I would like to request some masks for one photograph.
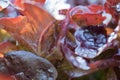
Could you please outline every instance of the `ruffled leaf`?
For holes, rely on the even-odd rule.
[[[93,26],[97,25],[102,24],[102,23],[105,19],[107,17],[102,16],[102,14],[104,10],[103,11],[104,7],[103,6],[95,5],[92,5],[88,6],[78,6],[74,8],[69,11],[70,18],[75,22],[77,23],[77,25],[82,26],[91,25],[95,25]]]

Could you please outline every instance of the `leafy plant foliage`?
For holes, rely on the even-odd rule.
[[[21,68],[21,66],[15,66],[15,68],[12,72],[8,72],[13,68],[9,68],[15,65],[16,65],[20,62],[26,63],[22,60],[23,57],[24,58],[27,52],[22,51],[20,56],[20,51],[13,51],[14,50],[26,50],[32,52],[36,54],[35,56],[39,56],[44,58],[42,64],[48,65],[47,64],[44,60],[49,60],[48,63],[49,63],[52,68],[56,67],[53,72],[45,75],[49,76],[56,76],[47,80],[55,80],[57,76],[57,74],[56,70],[57,68],[58,74],[58,80],[65,80],[75,78],[80,80],[80,79],[84,80],[84,76],[88,75],[89,80],[90,80],[89,74],[91,75],[98,72],[99,73],[105,73],[106,70],[108,72],[104,75],[108,75],[102,80],[119,80],[120,78],[120,73],[119,75],[120,70],[119,66],[120,66],[120,51],[119,47],[120,43],[119,38],[120,25],[119,20],[119,12],[120,0],[106,0],[105,4],[103,5],[98,5],[94,4],[86,6],[81,6],[83,5],[76,6],[68,10],[60,10],[66,17],[65,19],[60,21],[55,19],[45,10],[43,6],[46,0],[4,0],[0,2],[0,12],[3,16],[0,16],[0,28],[5,30],[7,33],[11,35],[12,40],[8,39],[6,43],[3,39],[3,41],[0,45],[1,60],[0,69],[1,72],[0,77],[4,79],[4,75],[13,78],[25,80],[26,76],[27,76],[24,70],[21,69],[21,71],[17,71],[17,68]],[[3,59],[7,60],[9,58],[5,57],[10,54],[9,52],[11,50],[14,55],[15,52],[15,55],[9,56],[13,59],[9,61],[4,63]],[[25,67],[32,63],[32,61],[30,55],[34,55],[31,54],[26,58],[27,64],[23,64],[25,65]],[[34,76],[29,76],[26,78],[31,79],[35,79]],[[17,63],[16,57],[13,56],[17,56],[21,59]],[[66,74],[65,79],[61,79],[61,76],[65,76],[62,74]],[[3,65],[7,68],[5,70],[1,70]],[[36,68],[37,65],[33,62],[34,64],[32,68]],[[18,41],[18,45],[14,45],[16,41]],[[44,66],[40,66],[42,70],[44,70]],[[8,62],[10,66],[4,64]],[[5,75],[2,71],[6,72]],[[51,66],[52,64],[55,66]],[[46,78],[42,79],[46,80]],[[20,73],[23,72],[22,74]],[[40,76],[42,75],[41,73]],[[13,79],[8,79],[11,80]]]

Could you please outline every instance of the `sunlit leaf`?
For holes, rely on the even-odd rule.
[[[44,4],[46,0],[35,0],[35,1],[40,3],[43,4]]]
[[[45,2],[47,0],[15,0],[14,5],[17,7],[15,8],[19,7],[17,8],[22,9],[24,10],[25,8],[24,3],[27,3],[36,4],[36,3],[42,6]]]
[[[5,18],[1,18],[0,21],[1,28],[5,29],[8,32],[24,45],[26,45],[36,53],[40,53],[38,52],[40,48],[39,40],[41,35],[41,32],[48,26],[50,22],[54,21],[54,18],[50,15],[43,9],[38,5],[37,4],[35,5],[27,3],[25,3],[24,6],[25,6],[25,10],[19,12],[23,15],[21,15],[15,18],[8,18],[10,17]]]

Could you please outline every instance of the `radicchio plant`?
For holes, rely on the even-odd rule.
[[[65,71],[69,76],[74,77],[79,77],[98,70],[110,67],[118,66],[120,65],[118,57],[119,57],[119,50],[118,52],[119,44],[118,35],[120,28],[118,20],[118,14],[117,7],[108,7],[107,3],[110,1],[106,2],[104,6],[98,5],[81,6],[77,6],[71,9],[66,12],[66,18],[63,20],[59,22],[56,21],[49,26],[43,34],[42,40],[41,43],[44,44],[53,41],[46,50],[45,47],[46,46],[42,45],[42,51],[46,51],[45,52],[49,51],[48,53],[57,49],[56,48],[56,44],[58,49],[60,45],[60,49],[63,54],[72,66],[74,69],[65,70]],[[103,54],[109,49],[114,49],[117,51],[114,53],[112,53],[110,54],[115,56],[113,58],[113,56],[106,59],[95,60],[97,59],[95,58]],[[113,5],[112,3],[111,6],[115,6],[118,5],[118,1],[115,1]],[[52,39],[49,37],[53,37]],[[116,56],[117,58],[117,59],[115,58]],[[63,12],[64,14],[64,9]],[[58,40],[57,42],[55,41]]]
[[[74,66],[80,69],[87,70],[87,73],[91,72],[92,69],[93,71],[98,68],[105,68],[115,66],[120,66],[119,60],[116,60],[112,58],[95,61],[94,59],[102,53],[109,49],[114,48],[119,48],[119,42],[117,39],[118,33],[120,29],[120,25],[118,21],[119,17],[118,16],[119,13],[116,11],[118,10],[117,6],[119,1],[114,1],[113,3],[108,0],[105,4],[105,6],[92,5],[88,6],[78,6],[71,9],[66,13],[66,19],[62,22],[65,23],[61,32],[62,36],[61,34],[59,42],[61,44],[61,48],[65,56],[69,62],[73,64],[73,66]],[[81,70],[79,74],[78,71],[75,71],[71,72],[67,72],[70,76],[74,77],[81,76]],[[112,3],[111,6],[116,6],[117,7],[112,8],[113,7],[108,7],[108,2]],[[119,52],[116,52],[116,55],[120,57]],[[84,70],[82,75],[86,72]],[[111,24],[115,24],[114,25],[110,26]],[[115,12],[112,12],[113,11]],[[119,26],[116,26],[117,25]]]
[[[5,30],[9,33],[17,40],[22,44],[29,50],[33,52],[42,57],[44,57],[51,61],[57,68],[61,65],[65,63],[67,63],[70,69],[66,70],[62,68],[70,77],[79,77],[98,70],[110,67],[116,67],[120,66],[120,62],[119,45],[118,34],[120,29],[119,16],[119,0],[114,0],[116,1],[110,2],[113,0],[107,0],[107,2],[103,5],[76,6],[64,12],[66,17],[64,20],[59,21],[54,19],[48,12],[44,10],[43,6],[40,5],[44,3],[45,2],[42,3],[38,0],[33,1],[31,0],[12,0],[14,1],[10,3],[6,6],[2,6],[1,11],[6,14],[4,15],[0,18],[0,28],[4,29]],[[106,59],[107,58],[97,58],[109,49],[114,49],[116,50],[115,54],[114,52],[109,53],[113,55]],[[14,11],[14,16],[10,14]],[[61,62],[59,66],[57,62]],[[5,11],[2,10],[5,9]]]

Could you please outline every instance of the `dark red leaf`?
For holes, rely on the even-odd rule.
[[[117,5],[120,1],[120,0],[113,0],[115,1],[111,0],[106,0],[106,4],[110,6],[116,6],[116,3]]]

